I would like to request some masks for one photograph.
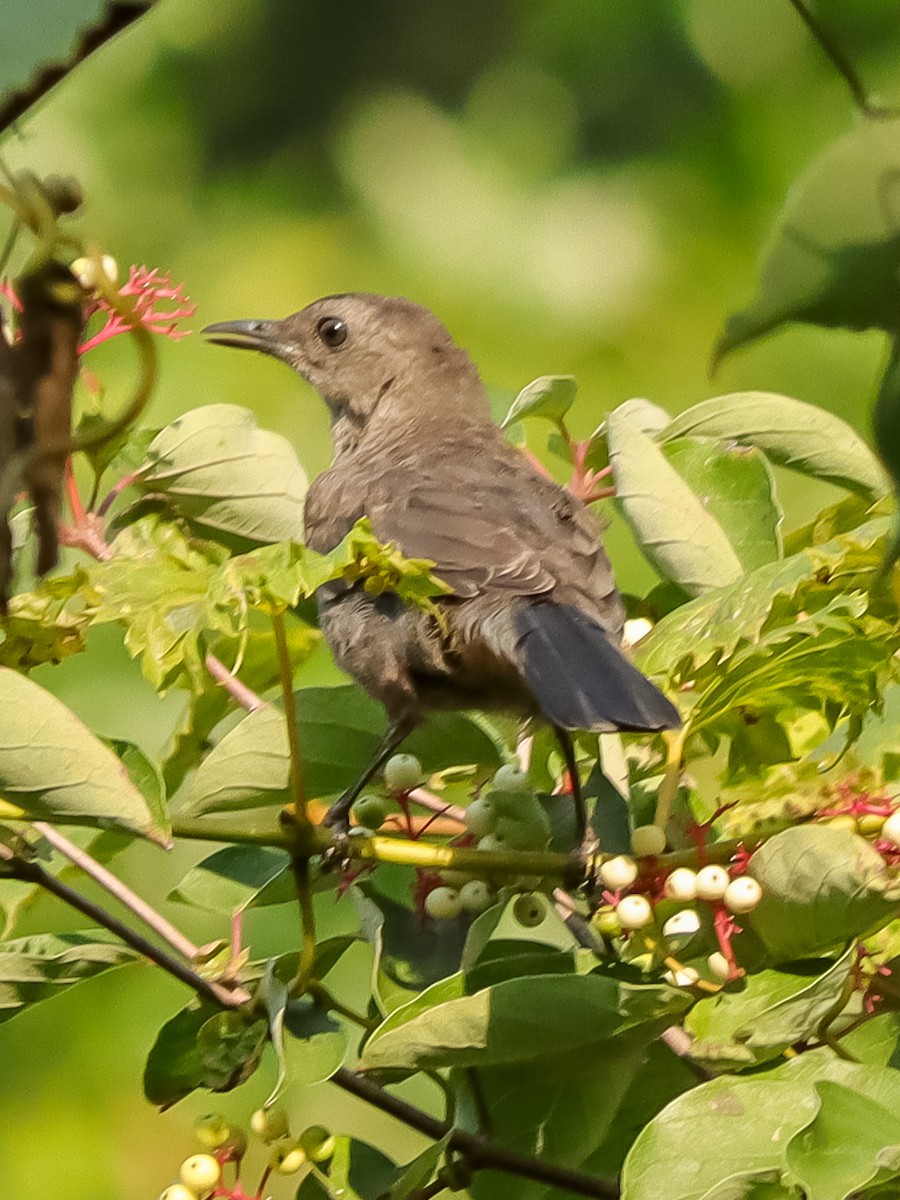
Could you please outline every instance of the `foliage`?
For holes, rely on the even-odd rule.
[[[351,683],[293,683],[321,644],[312,601],[323,584],[396,594],[440,622],[446,586],[425,562],[377,541],[364,518],[329,555],[302,544],[306,474],[290,444],[236,404],[193,407],[160,431],[140,418],[156,368],[150,333],[177,340],[191,308],[166,276],[133,268],[125,285],[95,272],[75,293],[83,326],[99,314],[102,328],[69,348],[71,361],[124,332],[142,354],[133,404],[113,420],[92,368],[64,396],[81,406],[74,441],[23,448],[57,460],[56,493],[32,486],[38,531],[8,540],[19,570],[37,540],[39,575],[49,566],[47,517],[64,486],[71,516],[59,533],[83,557],[11,594],[0,641],[0,906],[0,1019],[8,1019],[107,969],[146,957],[196,993],[163,1024],[146,1060],[144,1096],[163,1109],[198,1091],[231,1092],[261,1071],[273,1077],[263,1116],[327,1079],[431,1135],[429,1147],[403,1167],[349,1134],[260,1135],[269,1157],[258,1194],[273,1172],[301,1174],[297,1197],[428,1198],[445,1187],[485,1200],[507,1194],[512,1173],[525,1200],[556,1192],[643,1197],[838,1200],[891,1194],[900,1184],[897,1120],[900,1052],[900,815],[896,745],[879,735],[881,714],[897,705],[900,640],[894,503],[897,391],[890,369],[879,401],[881,462],[843,420],[802,400],[761,391],[711,396],[672,418],[663,405],[634,399],[613,407],[591,438],[576,440],[568,425],[576,392],[572,376],[543,376],[519,392],[502,424],[546,436],[546,455],[569,462],[571,491],[592,504],[611,473],[617,508],[659,582],[627,603],[644,622],[635,660],[677,702],[684,724],[676,734],[582,736],[576,751],[601,843],[587,863],[574,847],[558,795],[567,770],[535,736],[531,785],[510,769],[518,734],[500,717],[437,714],[404,745],[422,789],[374,783],[378,828],[340,837],[318,821],[324,806],[351,785],[376,753],[386,725],[380,708]],[[757,300],[725,323],[718,358],[793,320],[897,333],[897,236],[892,216],[897,122],[872,119],[827,151],[790,198],[765,255]],[[92,650],[92,632],[112,625],[154,689],[186,693],[186,719],[165,757],[101,739],[29,673]],[[70,266],[82,243],[62,231],[46,181],[16,179],[0,196],[32,239],[32,256],[5,297],[20,310],[0,371],[7,399],[23,381],[34,309],[29,283]],[[186,871],[168,899],[217,916],[218,940],[196,947],[103,866],[136,838],[225,843]],[[16,923],[36,886],[92,917],[100,929],[16,937]],[[801,528],[784,532],[783,468],[848,492]],[[62,879],[61,858],[80,866],[172,948],[149,941]],[[245,913],[286,905],[299,907],[263,960],[241,941]],[[213,1116],[203,1132],[217,1172],[244,1159],[245,1134]],[[368,943],[372,967],[366,996],[350,996],[335,967],[358,939]],[[446,1104],[439,1118],[388,1091],[413,1076],[433,1081]],[[322,900],[351,894],[354,932],[321,937]],[[1,443],[10,478],[27,468]],[[87,502],[78,488],[83,466],[94,482]],[[237,1179],[216,1194],[246,1197]],[[31,511],[13,514],[17,535]]]

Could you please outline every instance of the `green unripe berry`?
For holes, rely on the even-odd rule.
[[[493,902],[491,892],[486,882],[482,880],[474,879],[463,884],[458,893],[460,903],[463,910],[473,914],[479,914],[487,910]]]
[[[482,797],[471,802],[466,810],[465,821],[466,827],[475,837],[480,838],[492,833],[496,825],[498,818],[496,807],[489,797]]]
[[[600,865],[599,872],[600,879],[606,887],[612,891],[618,891],[631,885],[637,879],[638,869],[634,860],[627,856],[619,855],[604,862]]]
[[[533,892],[517,896],[513,906],[513,917],[524,927],[532,928],[541,924],[545,917],[547,912],[545,899],[538,893]]]
[[[229,1141],[232,1134],[232,1129],[225,1117],[219,1114],[209,1114],[198,1119],[194,1126],[194,1134],[197,1141],[207,1149],[214,1150],[219,1148]]]
[[[698,898],[709,901],[719,900],[723,897],[730,881],[728,873],[723,867],[716,865],[707,865],[697,872],[696,883],[696,894]]]
[[[881,831],[882,837],[896,846],[900,846],[900,809],[893,812],[885,821]]]
[[[863,813],[858,818],[858,828],[861,835],[868,836],[872,836],[880,834],[886,822],[886,817],[875,813]]]
[[[455,889],[444,886],[438,886],[430,891],[425,899],[424,908],[427,915],[436,920],[452,920],[459,916],[462,910],[460,895]]]
[[[219,1162],[210,1154],[197,1154],[189,1157],[182,1163],[179,1172],[181,1182],[200,1196],[204,1196],[213,1191],[221,1176],[221,1170]]]
[[[856,819],[851,813],[843,813],[832,817],[823,822],[827,827],[845,830],[852,833],[857,833],[859,827]]]
[[[742,914],[751,912],[757,907],[762,897],[762,889],[759,883],[750,876],[745,875],[737,878],[729,883],[724,893],[723,900],[726,907],[734,914]]]
[[[390,793],[404,793],[410,791],[420,785],[423,781],[423,771],[421,763],[416,756],[408,754],[398,754],[391,757],[385,765],[383,775],[386,788]]]
[[[270,1157],[270,1165],[276,1173],[287,1176],[298,1173],[308,1161],[306,1153],[298,1143],[286,1141],[275,1146]]]
[[[159,1200],[198,1200],[198,1196],[196,1192],[180,1183],[175,1183],[166,1188],[159,1196]]]
[[[282,1107],[260,1108],[252,1114],[250,1123],[253,1131],[263,1142],[269,1143],[285,1137],[289,1135],[289,1124],[287,1114]]]
[[[387,804],[379,797],[372,795],[363,795],[352,805],[351,814],[357,825],[372,830],[377,830],[383,824],[388,812]]]
[[[665,832],[660,826],[651,824],[636,828],[632,834],[632,851],[637,857],[656,856],[664,852],[667,840]]]
[[[336,1145],[336,1138],[328,1129],[320,1125],[313,1125],[306,1129],[298,1139],[298,1145],[302,1148],[309,1160],[315,1163],[327,1162],[333,1155]]]
[[[500,792],[515,793],[525,793],[531,791],[527,774],[516,764],[507,764],[500,767],[493,777],[492,786]]]
[[[634,894],[624,897],[616,907],[616,914],[624,930],[639,930],[651,923],[653,919],[652,907],[646,896]]]
[[[493,833],[489,833],[480,838],[476,845],[476,850],[487,852],[501,852],[509,848]]]
[[[601,936],[608,938],[614,938],[620,936],[622,932],[622,926],[614,907],[605,907],[598,910],[592,917],[592,925]]]

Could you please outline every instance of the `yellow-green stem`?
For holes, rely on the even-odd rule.
[[[272,613],[272,620],[275,637],[290,757],[290,779],[292,799],[295,807],[295,818],[298,823],[310,823],[307,813],[299,732],[293,696],[293,675],[286,635],[283,613]]]
[[[302,995],[308,988],[310,983],[314,981],[313,972],[316,953],[316,937],[315,916],[310,878],[310,866],[309,859],[305,857],[295,857],[292,861],[292,866],[301,916],[302,938],[297,972],[294,980],[289,989],[290,995]]]
[[[671,814],[672,804],[677,791],[680,778],[683,750],[689,727],[687,723],[678,731],[668,731],[663,735],[667,750],[667,757],[665,773],[658,793],[655,824],[665,831]]]

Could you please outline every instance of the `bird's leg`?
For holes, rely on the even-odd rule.
[[[586,835],[587,827],[586,811],[580,783],[573,742],[569,731],[559,726],[554,726],[554,731],[564,758],[567,772],[571,782],[575,818],[576,834],[579,846],[583,843]]]
[[[323,820],[323,824],[333,828],[346,835],[349,830],[349,816],[352,806],[364,788],[413,729],[416,722],[409,720],[401,720],[390,727],[375,755],[357,781],[332,804]]]

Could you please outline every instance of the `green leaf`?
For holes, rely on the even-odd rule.
[[[824,409],[790,397],[773,393],[752,391],[728,394],[701,402],[678,414],[657,438],[664,444],[683,438],[714,438],[761,450],[772,462],[876,498],[890,491],[887,476],[870,447],[848,423]]]
[[[302,1181],[296,1195],[296,1200],[381,1200],[389,1193],[401,1170],[395,1163],[368,1143],[340,1134],[336,1139],[334,1154],[324,1167],[324,1173],[308,1174]]]
[[[244,1081],[257,1066],[268,1032],[267,1021],[235,1010],[223,1011],[209,1001],[195,1001],[172,1018],[162,1027],[149,1054],[144,1073],[144,1094],[149,1101],[165,1108],[170,1106],[200,1086],[215,1091],[227,1091]]]
[[[617,500],[642,549],[661,572],[694,596],[734,582],[743,574],[741,564],[722,527],[665,457],[661,449],[626,415],[616,408],[606,419],[610,463],[613,467]]]
[[[258,846],[231,846],[214,853],[191,869],[169,895],[169,899],[218,913],[233,913],[248,908],[291,902],[297,897],[289,856],[284,850]]]
[[[876,518],[823,544],[812,546],[782,561],[765,565],[733,584],[692,601],[664,617],[641,642],[635,654],[639,665],[648,675],[692,677],[697,667],[706,662],[720,662],[730,656],[741,641],[754,642],[780,601],[790,601],[790,610],[781,621],[792,620],[801,609],[819,607],[831,591],[866,586],[880,567],[891,522],[886,518]]]
[[[0,703],[4,716],[0,739],[0,797],[27,818],[66,821],[99,827],[113,826],[160,841],[166,836],[144,796],[134,785],[124,765],[66,706],[31,680],[7,668],[0,668]]]
[[[118,942],[102,929],[83,933],[41,934],[0,942],[0,1023],[9,1020],[28,1007],[50,998],[69,987],[115,967],[137,960],[140,956],[134,951]],[[8,881],[2,880],[0,884],[0,896],[5,894]]]
[[[44,663],[57,663],[85,649],[87,631],[91,622],[91,611],[85,606],[83,592],[88,576],[78,567],[71,575],[44,579],[32,591],[19,593],[10,597],[8,609],[0,634],[0,664],[24,672]]]
[[[416,1070],[450,1066],[476,1067],[533,1063],[537,1046],[542,1058],[585,1053],[612,1039],[634,1023],[619,1012],[619,987],[614,980],[599,976],[538,975],[506,981],[469,995],[430,1007],[396,1028],[376,1029],[364,1048],[361,1065],[366,1069],[389,1067]],[[554,1013],[553,1026],[547,1026],[546,1013]]]
[[[307,487],[307,479],[290,444],[283,437],[259,428],[251,410],[228,404],[212,404],[186,412],[158,434],[149,447],[150,469],[141,475],[137,485],[146,492],[166,495],[179,514],[195,524],[205,536],[234,538],[264,543],[303,539],[303,504]]]
[[[22,117],[58,79],[101,43],[150,9],[154,0],[125,0],[115,5],[106,0],[69,0],[63,5],[50,4],[37,7],[28,0],[6,0],[4,7],[5,30],[0,53],[0,133]]]
[[[529,384],[517,395],[501,424],[501,429],[527,417],[543,417],[560,426],[575,400],[577,388],[577,382],[573,376],[542,376]]]
[[[762,1076],[743,1078],[722,1076],[685,1093],[670,1104],[642,1129],[627,1157],[622,1175],[622,1200],[701,1200],[790,1195],[790,1179],[784,1180],[786,1192],[753,1191],[754,1179],[762,1186],[768,1174],[778,1183],[785,1172],[789,1141],[813,1121],[820,1106],[816,1083],[831,1080],[892,1109],[900,1102],[900,1074],[892,1069],[862,1066],[837,1059],[829,1049],[803,1054]]]
[[[900,120],[866,120],[827,147],[793,186],[764,252],[757,294],[750,306],[730,317],[716,346],[716,360],[787,322],[798,321],[855,329],[878,328],[893,331],[900,304],[900,216],[897,181],[900,175]]]
[[[424,1187],[434,1179],[449,1145],[451,1134],[448,1133],[445,1137],[429,1146],[402,1168],[402,1172],[390,1188],[389,1200],[405,1200],[410,1193]]]
[[[228,733],[208,755],[188,784],[186,800],[189,811],[196,814],[230,811],[286,803],[289,797],[289,754],[283,712],[273,707],[252,712]],[[332,688],[307,688],[294,693],[305,786],[310,797],[335,795],[353,784],[374,756],[388,725],[382,708],[359,688],[351,685]],[[404,749],[419,756],[427,773],[467,764],[499,765],[499,754],[491,739],[472,722],[457,714],[436,714],[404,742]]]
[[[875,1180],[882,1183],[900,1176],[900,1132],[896,1112],[871,1099],[835,1082],[823,1080],[815,1084],[820,1104],[819,1110],[811,1124],[792,1138],[787,1150],[787,1164],[809,1195],[817,1200],[844,1200]]]
[[[144,796],[157,827],[170,831],[169,816],[165,788],[159,767],[134,743],[118,739],[113,739],[106,742],[125,768],[132,783]]]
[[[690,1057],[712,1071],[741,1070],[780,1056],[793,1043],[814,1039],[821,1022],[841,996],[844,984],[856,962],[856,951],[853,945],[834,963],[812,962],[779,970],[766,970],[749,975],[738,984],[698,1001],[686,1016],[684,1026],[693,1039]]]
[[[754,931],[764,944],[772,961],[781,962],[810,957],[882,926],[900,911],[900,904],[884,899],[891,878],[883,859],[867,841],[849,831],[818,825],[790,828],[771,838],[750,859],[749,872],[761,884],[763,895],[759,906],[740,921]]]
[[[781,557],[781,526],[783,515],[777,500],[772,474],[764,456],[752,448],[743,448],[692,437],[684,437],[663,443],[663,453],[723,529],[745,573]]]

